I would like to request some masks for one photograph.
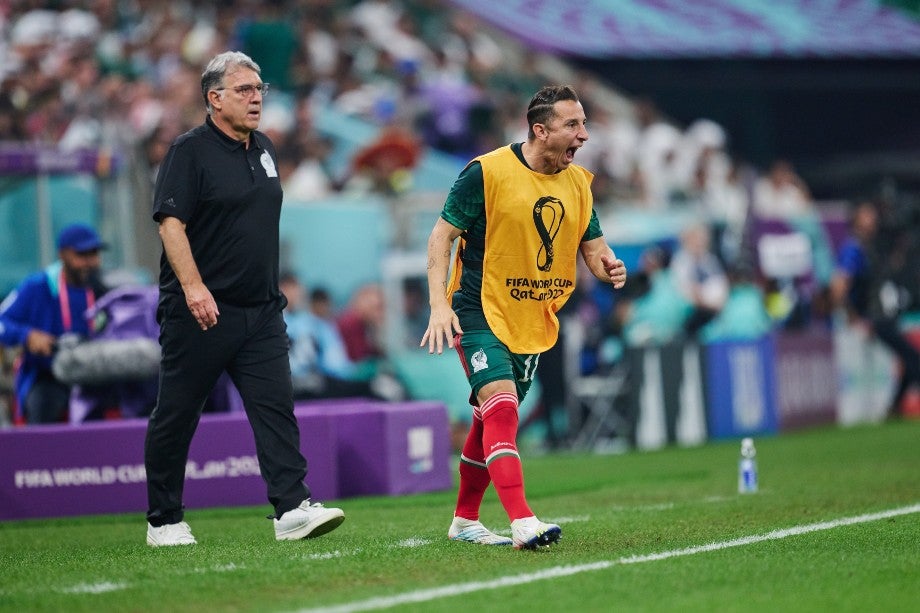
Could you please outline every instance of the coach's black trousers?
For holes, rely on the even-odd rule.
[[[300,450],[299,428],[294,415],[286,329],[279,302],[250,307],[239,307],[218,303],[220,315],[216,326],[206,331],[200,329],[181,295],[162,294],[157,312],[162,352],[157,404],[149,419],[145,445],[145,460],[149,504],[147,519],[154,526],[179,522],[183,517],[182,495],[189,448],[205,402],[222,372],[226,370],[239,391],[253,432],[261,474],[267,485],[268,499],[275,509],[276,517],[296,507],[310,495],[305,483],[306,461]]]

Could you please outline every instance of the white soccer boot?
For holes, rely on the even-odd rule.
[[[533,516],[515,520],[511,523],[513,544],[516,549],[528,549],[532,550],[548,546],[558,541],[561,537],[561,529],[558,525],[541,522],[538,518]]]
[[[494,533],[490,531],[478,520],[471,520],[455,516],[449,529],[448,536],[450,540],[467,542],[485,545],[512,545],[512,539]]]
[[[345,519],[343,510],[336,508],[326,508],[320,503],[312,503],[307,498],[296,508],[286,512],[280,518],[274,519],[275,536],[277,540],[295,540],[318,537],[331,531],[338,527]]]
[[[192,534],[189,525],[183,521],[181,522],[155,527],[148,523],[147,538],[147,544],[153,547],[186,545],[193,545],[198,543]]]

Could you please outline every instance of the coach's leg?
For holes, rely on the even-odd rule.
[[[145,461],[149,505],[147,515],[148,522],[154,527],[181,522],[184,516],[182,501],[185,472],[190,443],[197,426],[203,405],[224,367],[219,360],[231,350],[233,325],[223,313],[218,325],[206,332],[200,329],[180,296],[167,296],[160,302],[160,329],[161,359],[157,403],[149,419],[145,442]]]
[[[307,470],[306,460],[300,450],[299,428],[293,412],[293,396],[288,353],[288,340],[282,315],[277,305],[247,309],[247,339],[227,370],[241,395],[254,435],[261,474],[267,485],[268,499],[275,509],[276,518],[299,505],[311,495],[304,481]]]

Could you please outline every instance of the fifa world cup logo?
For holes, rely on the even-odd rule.
[[[559,199],[549,196],[544,196],[537,200],[533,209],[533,217],[536,229],[540,237],[542,245],[537,254],[537,266],[540,271],[547,272],[551,270],[554,258],[553,242],[561,226],[565,213],[563,204]]]

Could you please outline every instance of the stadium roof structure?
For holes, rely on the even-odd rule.
[[[455,6],[462,7],[534,47],[547,52],[590,58],[652,59],[697,58],[828,58],[920,58],[920,23],[906,12],[886,6],[878,0],[672,0],[580,0],[576,2],[562,2],[558,0],[451,0]]]

